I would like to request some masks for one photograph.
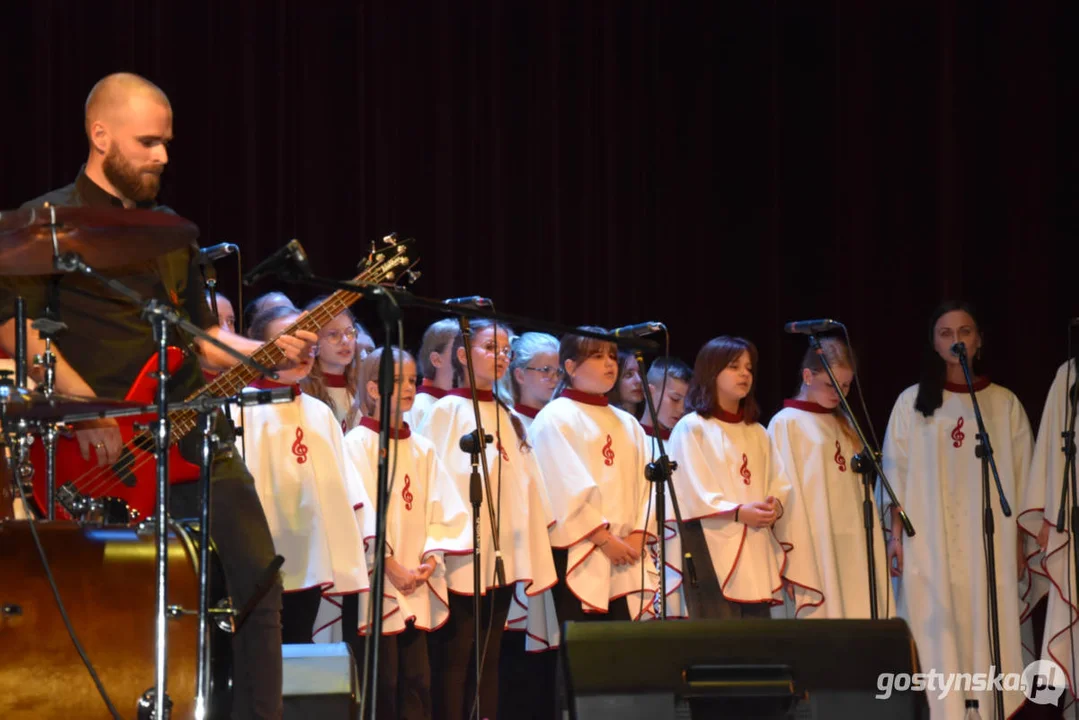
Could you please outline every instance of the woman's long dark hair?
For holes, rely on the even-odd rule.
[[[928,325],[927,342],[923,348],[923,356],[915,409],[930,418],[943,403],[943,392],[947,371],[945,362],[935,350],[935,327],[938,320],[944,315],[953,311],[966,312],[974,321],[977,332],[984,337],[977,315],[972,304],[961,300],[949,300],[942,303],[934,310]],[[979,375],[980,350],[970,361],[972,375]]]

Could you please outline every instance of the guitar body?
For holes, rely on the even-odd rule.
[[[149,425],[157,420],[155,414],[117,418],[125,451],[115,466],[98,468],[96,450],[91,447],[89,460],[83,459],[74,433],[59,436],[56,443],[56,488],[70,482],[77,491],[89,498],[115,498],[125,503],[142,518],[154,515],[156,500],[156,465],[151,442],[135,442],[137,436],[146,436],[135,429],[136,425]],[[154,376],[157,370],[158,357],[156,353],[143,367],[124,399],[146,405],[156,402],[157,381]],[[47,504],[46,460],[43,442],[38,437],[31,447],[30,457],[34,470],[32,480],[34,504],[44,517]],[[199,467],[184,460],[174,443],[169,450],[170,483],[193,481],[199,479]],[[170,347],[168,351],[168,367],[171,375],[179,368],[183,358],[181,349]],[[70,519],[70,515],[57,503],[55,516],[59,519]]]

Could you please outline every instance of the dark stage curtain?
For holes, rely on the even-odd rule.
[[[202,227],[202,243],[236,242],[248,268],[294,236],[303,242],[318,272],[344,278],[372,241],[391,231],[419,240],[424,274],[414,291],[429,296],[488,295],[504,310],[576,324],[663,320],[671,327],[674,352],[691,363],[700,345],[715,334],[743,334],[761,347],[758,393],[767,417],[793,388],[804,343],[780,333],[784,320],[831,316],[849,324],[880,433],[896,394],[916,380],[927,314],[945,296],[968,296],[979,306],[987,333],[986,354],[993,378],[1018,392],[1036,424],[1052,373],[1064,357],[1065,318],[1077,314],[1076,82],[1074,2],[670,2],[508,2],[154,1],[3,2],[0,207],[10,207],[73,179],[86,154],[81,105],[95,80],[118,69],[143,73],[170,94],[176,129],[162,199]],[[407,318],[411,343],[433,317],[416,312]],[[220,263],[223,290],[234,297],[233,259]]]

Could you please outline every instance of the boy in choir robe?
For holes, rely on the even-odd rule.
[[[319,341],[315,366],[310,374],[301,385],[306,393],[325,403],[330,407],[345,433],[357,425],[360,419],[358,382],[359,368],[362,358],[358,351],[357,340],[361,335],[368,335],[357,322],[351,311],[346,308],[319,330]],[[313,313],[327,298],[314,299],[305,309]]]
[[[646,376],[649,394],[656,409],[657,418],[660,425],[660,436],[665,441],[669,440],[671,431],[685,413],[685,399],[692,376],[692,370],[678,358],[662,357],[653,361]],[[641,424],[647,436],[652,437],[654,433],[651,423],[651,418],[646,404],[640,417]]]
[[[773,618],[804,618],[868,619],[872,617],[869,588],[862,475],[855,472],[850,462],[861,447],[854,429],[840,408],[840,397],[826,371],[820,355],[810,347],[802,359],[799,390],[770,421],[767,431],[792,484],[783,519],[776,523],[775,534],[781,543],[798,549],[789,554],[786,575],[788,590],[785,605],[773,607]],[[894,613],[881,518],[874,501],[873,536],[878,617],[885,618]],[[844,396],[849,392],[854,375],[854,355],[842,338],[823,338],[820,345]]]
[[[233,410],[235,421],[243,427],[242,448],[270,527],[276,551],[286,558],[281,570],[283,581],[282,638],[284,643],[311,643],[322,595],[336,596],[366,594],[368,588],[368,570],[363,545],[365,536],[374,534],[374,515],[362,479],[350,463],[344,461],[343,437],[339,425],[327,405],[301,393],[288,404],[269,404]],[[253,338],[264,340],[274,337],[299,318],[298,310],[278,306],[256,317],[252,325]],[[271,380],[256,381],[258,387],[277,387]]]
[[[888,550],[890,571],[896,579],[897,614],[912,628],[922,667],[944,673],[989,673],[991,660],[982,510],[982,469],[975,454],[977,426],[963,370],[951,347],[958,342],[965,343],[981,411],[986,424],[1005,495],[1015,517],[1004,518],[995,484],[991,481],[990,500],[995,521],[994,537],[1001,662],[1000,673],[1022,673],[1023,666],[1019,621],[1030,601],[1029,574],[1016,518],[1032,508],[1043,508],[1044,487],[1027,487],[1026,479],[1032,446],[1031,429],[1022,405],[1014,394],[977,373],[983,340],[973,311],[967,304],[951,302],[940,305],[931,318],[919,383],[901,393],[893,408],[883,447],[883,468],[916,529],[915,537],[905,537],[896,509],[890,505],[892,526]],[[963,719],[965,698],[978,700],[983,719],[995,717],[993,692],[928,693],[933,718]],[[1005,716],[1016,712],[1025,697],[1019,689],[1003,691]]]
[[[417,356],[417,368],[422,378],[416,393],[416,397],[407,419],[411,426],[417,430],[423,426],[426,413],[440,399],[454,387],[454,369],[451,355],[453,343],[460,329],[459,322],[453,318],[448,318],[436,322],[429,326],[423,336],[420,350]]]
[[[498,710],[499,666],[502,637],[516,586],[523,585],[529,602],[529,632],[549,644],[548,634],[557,629],[542,627],[545,609],[534,599],[556,583],[547,529],[552,520],[550,505],[538,465],[521,422],[493,393],[495,383],[508,369],[510,350],[507,329],[484,319],[472,321],[472,357],[479,408],[485,433],[494,439],[485,448],[490,475],[491,503],[485,495],[480,511],[481,533],[481,618],[474,617],[473,555],[450,555],[445,558],[451,618],[443,627],[431,633],[430,644],[435,718],[468,718],[474,703],[474,652],[486,653],[480,689],[480,717],[495,717]],[[459,448],[462,436],[476,429],[462,336],[456,336],[451,353],[457,387],[433,405],[425,416],[419,433],[432,440],[463,498],[469,497],[470,455]],[[505,585],[496,581],[490,510],[494,510],[505,573]],[[485,648],[474,648],[474,623],[481,622]]]
[[[722,336],[709,341],[698,353],[686,403],[690,412],[676,424],[668,446],[671,458],[680,465],[672,477],[684,519],[682,542],[684,550],[692,554],[697,582],[690,582],[684,588],[691,619],[770,618],[770,607],[780,603],[787,555],[771,528],[783,515],[791,486],[764,428],[756,420],[760,412],[752,391],[758,351],[745,339]]]
[[[640,620],[652,614],[659,576],[648,554],[649,546],[658,542],[654,488],[644,474],[650,458],[647,440],[636,417],[610,404],[607,395],[618,380],[618,354],[615,344],[579,335],[566,335],[560,344],[559,361],[563,374],[552,401],[541,410],[531,428],[531,439],[547,484],[555,521],[549,534],[560,582],[552,592],[560,623],[569,621]],[[673,516],[667,526],[673,536]],[[602,334],[601,328],[584,328]]]
[[[1071,527],[1071,490],[1065,508],[1065,531],[1060,533],[1055,529],[1060,507],[1066,457],[1063,451],[1063,434],[1069,427],[1070,413],[1079,397],[1079,377],[1074,363],[1068,361],[1061,365],[1054,378],[1045,403],[1028,476],[1028,484],[1045,486],[1043,513],[1035,513],[1033,520],[1024,516],[1019,518],[1021,528],[1028,532],[1037,532],[1039,546],[1045,552],[1042,558],[1027,558],[1050,585],[1043,639],[1038,649],[1041,659],[1056,662],[1066,673],[1065,681],[1069,692],[1067,717],[1079,717],[1079,705],[1075,704],[1075,669],[1079,646],[1074,636],[1079,634],[1079,599],[1076,595],[1074,550],[1069,542],[1075,531]]]
[[[513,354],[508,371],[499,384],[504,396],[509,398],[526,431],[538,413],[551,399],[562,372],[558,364],[559,342],[554,336],[543,333],[529,332],[513,339],[511,343]]]
[[[470,514],[430,441],[412,433],[407,423],[396,432],[391,431],[389,451],[391,473],[387,514],[385,595],[381,607],[384,620],[379,662],[378,711],[379,718],[423,719],[432,717],[430,666],[428,656],[428,633],[447,623],[449,612],[444,556],[471,552]],[[361,369],[361,388],[366,392],[361,423],[345,437],[347,460],[357,468],[365,483],[368,497],[376,499],[381,397],[377,379],[383,351],[380,347],[365,357]],[[411,357],[394,350],[396,386],[391,400],[391,414],[408,412],[416,392],[416,367]],[[358,618],[360,633],[367,635],[370,617]],[[355,643],[354,652],[362,659],[362,643]],[[370,548],[369,566],[373,569],[375,547]],[[350,634],[357,629],[348,624],[345,628]]]

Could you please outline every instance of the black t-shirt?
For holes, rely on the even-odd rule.
[[[0,275],[0,324],[14,315],[14,298],[20,294],[25,298],[28,319],[43,317],[49,302],[56,317],[68,327],[57,336],[56,345],[63,356],[101,398],[123,398],[145,364],[157,350],[151,325],[142,316],[140,307],[92,278],[81,274],[64,274],[49,276],[4,276]],[[100,273],[117,280],[147,299],[153,298],[171,305],[196,326],[208,328],[216,324],[205,300],[204,282],[197,262],[197,246],[192,244],[190,248],[173,251],[150,261],[119,267],[100,269]],[[39,206],[46,202],[59,206],[122,207],[122,203],[81,172],[74,183],[28,202],[23,207]],[[169,384],[171,399],[182,399],[203,385],[203,380],[193,348],[185,333],[170,332],[170,344],[183,348],[186,353],[181,368],[174,372]],[[144,202],[138,206],[171,213],[168,207]]]

